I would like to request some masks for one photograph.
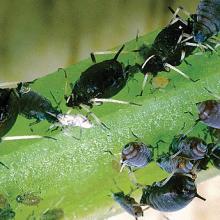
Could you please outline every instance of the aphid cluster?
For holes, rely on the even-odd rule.
[[[53,106],[49,99],[30,89],[29,83],[19,83],[15,89],[0,89],[0,140],[10,140],[21,139],[23,136],[11,137],[4,137],[13,126],[19,114],[26,118],[35,120],[31,125],[44,121],[51,123],[49,130],[54,130],[59,127],[64,128],[72,127],[91,128],[94,124],[87,118],[91,116],[99,124],[109,129],[90,109],[95,105],[99,105],[106,102],[120,104],[141,105],[136,103],[128,101],[113,99],[126,85],[128,81],[134,74],[137,68],[145,75],[141,92],[141,96],[146,84],[148,75],[157,76],[158,72],[174,70],[186,78],[196,83],[196,81],[177,68],[183,61],[188,62],[184,59],[192,54],[197,47],[214,51],[216,43],[213,37],[218,34],[220,27],[220,0],[201,0],[195,14],[191,15],[186,13],[181,7],[176,10],[169,8],[173,14],[171,21],[156,37],[150,48],[143,45],[136,51],[144,58],[144,63],[137,63],[133,66],[119,62],[119,57],[124,49],[124,45],[119,49],[112,59],[97,62],[94,53],[90,53],[93,64],[83,71],[74,84],[70,83],[71,93],[67,96],[67,72],[62,68],[66,81],[64,98],[66,102],[66,106],[72,108],[78,108],[86,111],[87,115],[63,113],[53,94],[50,94],[57,106]],[[183,208],[191,202],[195,197],[206,200],[198,195],[195,180],[197,176],[196,173],[207,168],[207,164],[211,162],[216,168],[220,169],[220,147],[219,143],[220,115],[220,100],[206,100],[196,104],[199,112],[198,118],[195,123],[201,122],[210,127],[211,143],[207,143],[203,139],[185,134],[176,135],[171,142],[168,152],[155,156],[154,149],[159,148],[150,145],[142,142],[137,139],[124,145],[122,149],[120,161],[121,172],[125,166],[129,169],[129,174],[133,174],[138,169],[144,168],[151,162],[155,162],[165,171],[171,175],[167,178],[146,186],[135,183],[138,188],[142,188],[142,195],[139,203],[130,194],[126,194],[121,190],[112,194],[113,199],[124,209],[136,219],[144,214],[141,206],[148,206],[160,211],[175,211]],[[16,196],[15,200],[19,203],[29,206],[37,206],[43,199],[30,191]],[[0,196],[0,219],[14,219],[15,213],[5,199]],[[43,213],[40,219],[61,219],[64,215],[63,210],[54,208]],[[178,14],[180,10],[187,14],[188,20],[182,19]],[[24,136],[25,139],[42,137],[41,136]],[[160,79],[163,84],[167,84],[168,80]]]

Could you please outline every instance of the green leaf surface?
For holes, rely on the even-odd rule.
[[[160,153],[167,150],[172,137],[180,131],[186,122],[185,130],[191,127],[197,117],[195,103],[212,98],[204,89],[205,86],[215,93],[220,95],[220,72],[219,67],[220,61],[218,53],[204,53],[200,55],[192,55],[187,60],[192,66],[183,63],[178,68],[194,79],[201,79],[195,83],[189,81],[172,71],[168,73],[162,72],[158,75],[167,77],[172,80],[164,90],[157,90],[152,94],[150,89],[152,86],[148,83],[142,97],[135,97],[140,91],[143,78],[143,74],[136,74],[134,79],[129,81],[126,87],[114,98],[121,100],[127,100],[142,104],[142,106],[136,106],[109,104],[94,107],[93,112],[111,129],[107,132],[98,126],[91,129],[84,129],[81,140],[77,140],[72,136],[79,136],[79,128],[72,128],[64,131],[56,131],[50,134],[46,132],[50,124],[43,122],[37,125],[33,126],[34,134],[52,135],[57,141],[45,139],[41,140],[8,142],[1,143],[0,153],[1,159],[10,169],[0,168],[0,191],[6,195],[16,213],[16,219],[23,220],[34,211],[34,216],[38,217],[48,208],[58,207],[63,209],[67,219],[79,218],[96,212],[98,216],[109,215],[113,200],[108,195],[113,191],[118,191],[112,180],[115,179],[118,185],[127,193],[131,185],[126,170],[119,174],[118,165],[111,155],[104,152],[109,149],[116,154],[120,153],[122,146],[135,138],[131,134],[130,129],[139,136],[141,140],[153,146],[160,138],[168,143],[160,145]],[[65,102],[63,98],[65,81],[63,72],[59,71],[37,80],[31,87],[36,91],[52,100],[50,90],[58,100],[63,99],[61,108],[66,111]],[[148,184],[160,180],[167,175],[153,162],[147,167],[134,173],[139,183]],[[34,207],[18,204],[15,200],[17,195],[26,192],[35,192],[43,199],[38,206]],[[75,65],[66,68],[70,82],[74,82],[86,68],[93,64],[90,58]],[[15,125],[7,135],[23,135],[32,134],[29,125],[30,121],[19,116]],[[144,62],[135,53],[126,53],[120,55],[119,60],[126,63]],[[146,43],[151,44],[157,33],[139,38],[138,44]],[[203,136],[202,129],[206,127],[200,124],[191,134]],[[135,40],[125,44],[127,51],[137,48]],[[106,60],[114,55],[103,55],[97,57],[97,61]],[[192,112],[195,117],[185,114],[186,110]]]

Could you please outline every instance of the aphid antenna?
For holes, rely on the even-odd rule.
[[[206,201],[206,199],[205,198],[201,196],[196,192],[195,198],[196,197],[204,201]]]
[[[67,73],[65,69],[63,68],[58,68],[58,72],[61,71],[65,72],[64,73],[65,80],[64,93],[64,98],[67,99],[68,98],[67,94],[67,90],[68,84],[71,88],[72,90],[72,85],[73,84],[69,83]]]
[[[166,63],[165,62],[164,67],[166,67],[173,70],[181,75],[187,79],[193,81],[193,82],[197,82],[199,80],[194,80],[192,79],[187,75],[183,72],[177,68],[168,63]]]
[[[214,46],[214,48],[210,45],[207,43],[204,44],[204,45],[213,52],[217,52],[215,48]]]
[[[140,137],[139,137],[133,132],[131,128],[129,128],[129,130],[133,136],[135,139],[136,137],[135,141],[140,140]]]
[[[99,103],[101,104],[105,102],[106,103],[114,103],[127,105],[131,105],[142,106],[142,105],[137,103],[125,101],[113,99],[98,98],[94,98],[90,100],[90,102],[95,103]]]
[[[78,106],[83,109],[85,111],[90,115],[91,115],[91,117],[95,120],[97,124],[102,126],[102,128],[109,130],[110,130],[109,127],[108,127],[102,122],[100,120],[95,114],[88,109],[85,105],[81,104]]]
[[[116,54],[113,59],[113,60],[117,60],[118,57],[122,51],[124,49],[125,45],[122,45],[122,46]]]
[[[203,51],[204,51],[205,48],[207,51],[208,47],[202,44],[194,43],[186,42],[185,45],[188,46],[197,47]]]
[[[205,90],[214,97],[219,100],[220,100],[220,96],[219,96],[211,91],[211,90],[205,87],[204,88]]]
[[[9,169],[9,167],[2,162],[0,160],[0,165],[4,166],[5,168]]]
[[[176,10],[175,12],[170,6],[168,8],[171,12],[173,15],[172,19],[171,20],[171,21],[176,18],[180,18],[180,16],[178,15],[181,10],[187,17],[188,18],[192,20],[192,16],[191,15],[188,11],[183,8],[185,7],[179,6]]]

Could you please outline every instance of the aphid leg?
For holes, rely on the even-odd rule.
[[[144,89],[146,85],[149,74],[147,72],[144,77],[144,79],[142,84],[142,88],[140,94],[136,96],[142,96],[143,94]]]
[[[175,71],[187,79],[188,79],[194,82],[197,82],[199,80],[194,80],[187,75],[177,68],[171,65],[172,64],[165,63],[164,66]]]
[[[204,201],[206,201],[206,199],[198,194],[197,192],[195,196],[196,197]]]
[[[6,168],[9,169],[9,167],[4,164],[4,163],[0,161],[0,164]]]
[[[219,100],[220,100],[220,96],[218,96],[218,95],[214,93],[210,90],[208,88],[204,87],[205,90],[214,97]]]
[[[59,109],[60,107],[60,103],[61,105],[62,100],[61,100],[58,102],[52,92],[50,90],[50,93],[53,99],[56,104],[56,107],[54,108]]]
[[[205,46],[213,52],[216,52],[215,48],[214,48],[210,45],[206,43],[205,42]]]
[[[179,60],[183,61],[185,58],[186,53],[185,50],[182,50],[181,53],[181,59]]]
[[[161,187],[165,185],[171,178],[175,173],[176,171],[175,169],[162,183],[161,182],[159,186]]]
[[[40,120],[38,118],[36,121],[29,123],[29,125],[30,127],[39,123],[40,123]]]
[[[93,63],[97,63],[96,62],[95,54],[92,52],[91,54],[90,52],[91,59]]]
[[[192,66],[192,64],[191,64],[185,59],[183,60],[187,65]]]
[[[104,128],[110,130],[103,122],[101,122],[99,118],[85,106],[86,105],[80,104],[80,107],[90,115],[91,115],[98,125],[100,125]]]
[[[160,139],[160,140],[157,141],[155,145],[156,146],[152,148],[155,150],[156,148],[157,152],[157,159],[159,156],[159,144],[162,143],[166,143],[166,142]]]
[[[133,105],[141,106],[143,105],[132,102],[118,100],[112,99],[98,98],[94,98],[89,101],[92,103],[105,103],[103,102],[110,103],[124,104],[128,105],[126,104]]]

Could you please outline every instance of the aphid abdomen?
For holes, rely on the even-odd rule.
[[[112,97],[118,93],[126,84],[128,77],[128,72],[124,72],[122,64],[115,60],[106,60],[99,63],[93,65],[83,72],[80,77],[78,81],[76,82],[72,91],[73,97],[73,102],[79,103],[88,104],[89,101],[94,98],[108,98]]]
[[[54,113],[52,114],[56,115],[59,113],[52,105],[50,101],[46,98],[33,91],[29,91],[26,93],[21,93],[19,102],[20,114],[21,114],[27,118],[30,119],[35,119],[38,121],[47,120],[52,123],[57,121],[58,120],[54,117],[48,114],[47,112]]]
[[[220,102],[215,100],[207,100],[196,104],[199,112],[199,117],[200,121],[207,125],[208,126],[214,128],[220,129]]]
[[[122,151],[122,163],[127,165],[127,166],[140,168],[145,167],[148,163],[152,161],[153,156],[153,152],[143,143],[139,142],[131,142],[124,146],[124,147]]]
[[[203,42],[210,37],[214,35],[217,35],[220,30],[220,1],[218,0],[208,0],[210,1],[205,0],[201,0],[197,8],[196,15],[196,20],[194,23],[194,37],[196,42],[201,43]]]
[[[12,90],[8,89],[0,89],[0,138],[7,134],[10,129],[11,129],[16,121],[18,114],[18,99],[14,92]]]
[[[143,204],[148,205],[153,208],[160,211],[168,211],[168,212],[172,211],[176,211],[183,208],[191,202],[194,197],[198,197],[197,190],[193,179],[190,178],[190,177],[179,174],[175,174],[170,178],[167,183],[163,185],[164,180],[161,181],[150,186],[143,188],[143,192],[140,203]]]
[[[163,155],[157,159],[157,163],[160,167],[160,168],[169,173],[171,173],[177,168],[178,164],[178,160],[176,159],[171,159],[169,154],[167,155]]]

